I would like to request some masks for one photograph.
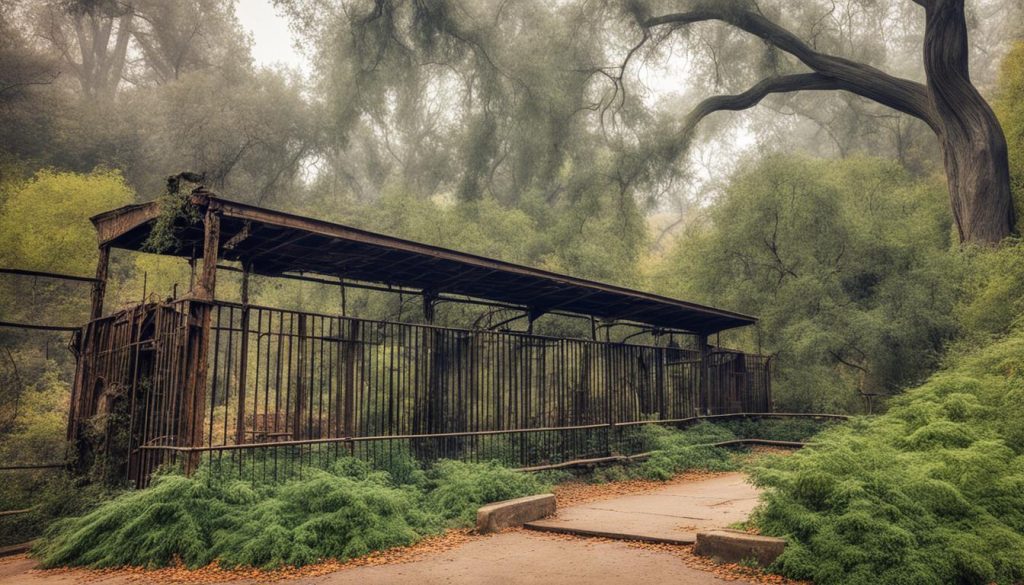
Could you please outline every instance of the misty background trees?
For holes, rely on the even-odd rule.
[[[246,4],[225,0],[0,0],[0,222],[4,226],[0,265],[88,275],[94,256],[87,217],[98,210],[160,196],[167,175],[185,170],[205,173],[210,187],[226,197],[613,283],[648,289],[764,317],[756,330],[722,336],[722,343],[776,355],[780,408],[863,411],[866,395],[889,395],[929,373],[959,329],[956,316],[974,274],[969,253],[960,252],[942,153],[933,128],[915,116],[844,91],[807,91],[767,95],[756,108],[710,115],[692,132],[685,132],[689,112],[708,96],[742,94],[764,79],[807,73],[785,47],[720,21],[648,27],[646,18],[685,11],[692,3],[630,2],[278,0],[310,65],[309,73],[255,65],[250,37],[237,19]],[[875,68],[919,86],[925,84],[925,9],[910,0],[776,1],[741,5],[791,32],[815,51]],[[971,82],[999,115],[1008,145],[1012,188],[1019,194],[1023,180],[1024,8],[1018,0],[973,0],[965,10]],[[14,331],[0,332],[9,353],[0,360],[4,396],[67,391],[58,382],[68,360]],[[187,286],[188,268],[167,258],[114,259],[113,306]],[[52,322],[80,324],[82,290],[65,287],[39,298],[32,311]],[[255,292],[270,303],[337,303],[318,291],[267,286]],[[24,315],[24,281],[5,283],[0,301],[8,315]],[[415,311],[354,296],[353,307],[387,312],[389,318],[414,319]]]

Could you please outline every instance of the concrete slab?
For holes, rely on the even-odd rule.
[[[527,529],[621,539],[678,544],[691,544],[695,542],[697,532],[709,529],[724,528],[734,523],[746,520],[758,502],[759,491],[747,482],[742,473],[730,473],[703,480],[669,485],[654,492],[577,505],[558,510],[553,518],[523,524]]]
[[[493,503],[482,507],[478,510],[476,526],[477,533],[485,534],[519,526],[526,522],[544,518],[556,513],[556,499],[554,494],[548,493]]]
[[[693,553],[700,555],[708,556],[719,562],[738,563],[753,560],[763,567],[771,565],[784,551],[786,544],[785,539],[766,536],[749,534],[740,531],[723,529],[717,529],[698,533]]]

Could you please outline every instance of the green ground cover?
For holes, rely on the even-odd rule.
[[[280,483],[265,483],[229,478],[206,467],[189,479],[175,472],[158,477],[148,489],[125,492],[100,504],[84,514],[53,522],[33,553],[47,566],[78,565],[97,567],[124,566],[165,566],[179,561],[193,568],[216,560],[223,566],[275,567],[285,565],[299,566],[326,558],[345,559],[396,546],[407,545],[448,528],[471,525],[481,504],[544,492],[554,482],[575,477],[565,472],[532,474],[514,471],[497,463],[475,464],[444,460],[423,469],[407,456],[393,458],[386,469],[375,469],[359,459],[341,458],[325,469],[312,469],[302,478]],[[637,477],[662,480],[689,469],[727,470],[737,467],[730,450],[702,445],[737,438],[727,425],[702,423],[681,431],[650,425],[637,429],[638,439],[652,450],[651,458],[635,464],[598,469],[587,476],[596,482]],[[814,430],[804,422],[772,421],[766,428],[767,438],[802,436]],[[742,427],[751,434],[759,423],[749,422]]]
[[[878,584],[1019,583],[1024,576],[1024,426],[1024,335],[1018,331],[971,352],[962,349],[949,353],[947,366],[920,386],[893,400],[889,412],[878,417],[858,419],[818,435],[815,446],[788,457],[765,459],[753,469],[756,484],[769,489],[754,520],[763,533],[787,537],[790,544],[773,569],[790,577],[813,580],[816,584]]]

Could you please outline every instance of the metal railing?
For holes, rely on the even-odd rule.
[[[155,468],[171,462],[194,468],[198,459],[220,469],[255,478],[285,478],[301,474],[306,467],[328,465],[341,455],[353,455],[386,465],[398,460],[451,458],[472,461],[497,459],[518,468],[644,450],[642,424],[692,420],[701,415],[770,411],[770,365],[767,357],[711,348],[707,350],[550,337],[541,335],[378,321],[230,303],[186,300],[146,305],[90,322],[84,332],[70,434],[81,435],[84,419],[106,418],[106,429],[95,439],[104,451],[126,454],[125,477],[143,486]]]

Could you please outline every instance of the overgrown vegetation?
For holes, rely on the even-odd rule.
[[[87,485],[62,470],[27,471],[8,472],[0,486],[0,510],[29,510],[25,513],[0,517],[0,547],[24,543],[38,537],[57,519],[80,515],[91,509],[98,502],[110,497],[112,492],[100,484]]]
[[[192,479],[173,472],[157,477],[150,488],[123,493],[80,516],[56,521],[34,551],[46,566],[73,565],[104,567],[128,565],[156,567],[180,561],[191,568],[216,561],[223,566],[275,567],[282,565],[300,566],[325,558],[345,559],[392,547],[406,545],[450,527],[467,526],[474,521],[477,508],[488,503],[546,491],[550,483],[575,477],[567,473],[525,474],[492,462],[478,465],[444,459],[423,470],[406,454],[397,452],[388,458],[386,469],[375,469],[362,460],[346,457],[337,460],[324,469],[310,469],[303,477],[279,484],[238,479],[212,467],[203,467]],[[725,425],[702,423],[681,431],[649,424],[638,430],[638,439],[651,449],[651,457],[639,463],[597,469],[588,478],[596,482],[635,478],[666,480],[687,469],[730,470],[737,467],[729,449],[705,445],[737,438]],[[762,438],[793,437],[805,438],[817,428],[802,421],[771,421]],[[761,422],[748,421],[741,426],[754,435]]]
[[[1014,195],[1019,231],[1024,214],[1024,41],[1018,40],[1013,46],[1001,63],[1001,72],[993,106],[999,118],[1007,140],[1009,164],[1011,176],[1011,185]]]
[[[45,566],[78,565],[104,567],[128,565],[166,566],[179,560],[189,567],[203,566],[215,560],[222,566],[276,567],[282,565],[301,566],[323,558],[346,559],[390,547],[406,545],[451,526],[461,526],[470,522],[479,506],[489,502],[539,493],[546,487],[536,477],[491,464],[470,464],[446,460],[399,481],[387,471],[374,470],[359,460],[344,457],[327,470],[312,470],[307,477],[278,485],[212,478],[203,470],[190,479],[174,473],[157,478],[151,488],[121,495],[83,516],[60,521],[51,528],[36,551]]]
[[[729,431],[738,439],[766,439],[770,440],[802,442],[808,440],[824,430],[841,423],[841,419],[795,418],[771,418],[755,419],[744,418],[719,421],[714,424]]]
[[[954,583],[1017,583],[1024,577],[1024,414],[1024,330],[1017,326],[1004,336],[972,350],[963,343],[947,355],[945,369],[894,401],[888,413],[873,419],[861,419],[818,436],[818,446],[759,467],[755,475],[758,485],[770,488],[755,521],[764,533],[789,537],[790,545],[775,567],[784,574],[821,584]],[[1009,292],[1004,285],[1020,278],[1020,270],[1014,273],[989,272],[966,307],[983,307]],[[1018,245],[989,253],[984,266],[1020,266],[1022,249]]]
[[[957,300],[963,270],[961,257],[950,251],[950,226],[942,184],[913,177],[896,163],[864,157],[830,161],[780,155],[748,163],[730,182],[722,196],[709,208],[707,222],[694,224],[658,273],[658,282],[673,294],[725,306],[761,317],[758,330],[740,331],[725,340],[776,356],[774,396],[779,409],[818,412],[865,412],[864,393],[894,395],[907,384],[916,383],[933,370],[945,343],[958,331],[952,310]]]
[[[635,463],[599,467],[590,474],[589,479],[600,482],[633,479],[667,480],[682,472],[690,470],[729,471],[739,467],[730,448],[710,446],[717,443],[746,438],[794,441],[806,441],[824,429],[833,426],[833,422],[810,419],[789,418],[785,419],[743,419],[714,422],[702,422],[682,430],[654,425],[643,426],[637,431],[636,443],[642,446],[639,450],[650,452],[650,457]]]

